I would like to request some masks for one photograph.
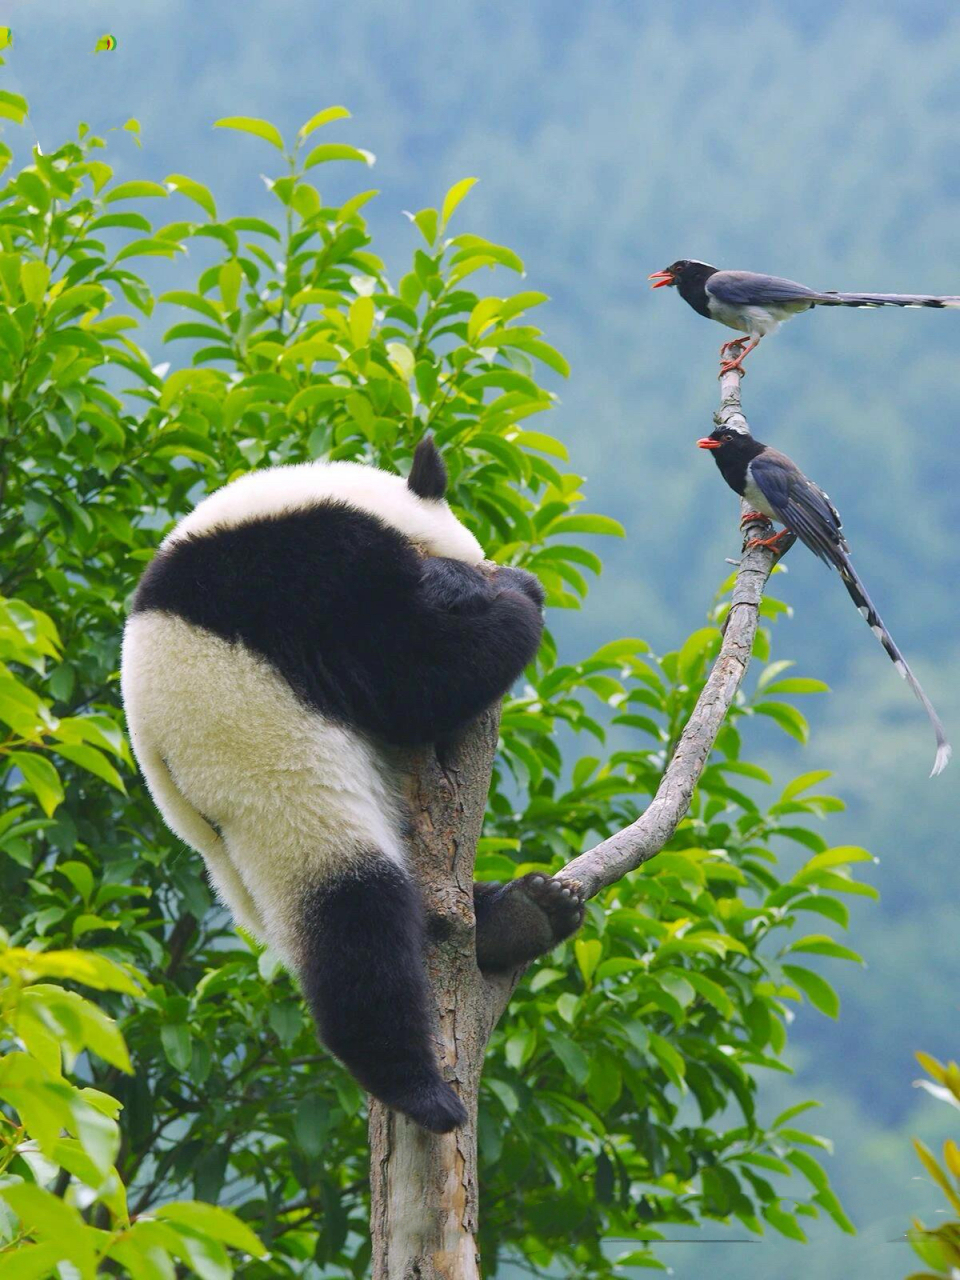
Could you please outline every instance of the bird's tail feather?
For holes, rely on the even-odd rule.
[[[862,293],[844,293],[829,291],[819,296],[815,305],[826,305],[856,307],[873,307],[888,306],[942,308],[960,308],[960,296],[909,295]]]
[[[943,726],[932,704],[889,633],[846,554],[841,552],[837,559],[837,565],[847,592],[892,661],[900,675],[908,684],[923,707],[936,734],[937,750],[931,777],[941,773],[951,758],[952,750]]]

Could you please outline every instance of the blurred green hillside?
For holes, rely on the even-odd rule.
[[[172,170],[202,175],[226,215],[255,212],[260,194],[246,183],[253,140],[211,129],[212,120],[240,109],[293,127],[320,105],[344,101],[355,115],[342,133],[378,150],[370,225],[398,269],[415,234],[400,212],[470,173],[482,179],[468,202],[470,230],[513,245],[555,299],[542,319],[574,368],[553,426],[589,480],[590,504],[628,527],[586,609],[558,630],[562,644],[580,653],[599,635],[643,634],[666,649],[700,621],[724,560],[738,550],[734,499],[693,441],[708,428],[716,399],[716,347],[728,335],[694,314],[672,292],[649,293],[646,274],[682,255],[782,274],[825,288],[960,293],[960,12],[950,3],[776,3],[754,9],[689,0],[666,6],[610,0],[592,6],[557,0],[324,4],[98,0],[7,0],[16,45],[1,82],[28,95],[40,144],[54,146],[84,118],[99,132],[137,116],[145,146],[115,149],[118,176],[160,178]],[[940,1117],[913,1088],[916,1047],[944,1058],[960,1054],[960,762],[931,782],[932,739],[923,716],[834,578],[798,547],[781,591],[797,608],[780,644],[836,691],[811,707],[813,746],[786,748],[771,732],[768,752],[780,771],[829,766],[849,811],[831,822],[831,841],[863,844],[878,854],[882,903],[858,908],[850,936],[869,968],[844,976],[839,1024],[802,1014],[793,1034],[797,1083],[773,1082],[777,1097],[824,1097],[818,1128],[836,1139],[835,1184],[863,1235],[811,1245],[680,1246],[667,1259],[682,1276],[896,1280],[912,1268],[907,1246],[885,1243],[937,1200],[918,1175],[908,1138],[915,1131],[935,1141]],[[835,311],[802,315],[751,357],[743,401],[756,434],[786,450],[829,491],[844,516],[855,560],[880,609],[960,746],[959,465],[960,314]],[[115,54],[89,54],[104,29],[118,36]]]

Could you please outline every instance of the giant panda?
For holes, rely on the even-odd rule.
[[[466,1110],[437,1067],[423,958],[427,930],[420,893],[406,866],[403,807],[391,747],[447,741],[506,692],[539,649],[543,590],[532,573],[486,564],[481,546],[446,504],[446,469],[431,438],[418,444],[408,479],[367,465],[340,461],[281,466],[248,473],[205,498],[166,537],[138,585],[123,636],[121,686],[132,746],[153,799],[171,830],[204,857],[212,885],[239,925],[274,948],[299,979],[323,1041],[369,1093],[436,1133],[464,1123]],[[485,970],[510,969],[543,953],[580,926],[584,905],[575,888],[535,873],[507,884],[475,886],[478,962]]]

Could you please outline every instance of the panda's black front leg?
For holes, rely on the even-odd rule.
[[[545,954],[579,928],[584,918],[584,900],[579,888],[543,873],[535,872],[508,883],[478,883],[474,885],[477,962],[482,971],[509,970]]]

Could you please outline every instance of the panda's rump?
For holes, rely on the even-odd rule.
[[[130,618],[124,635],[123,694],[132,743],[159,807],[175,831],[180,828],[151,777],[150,756],[160,755],[184,800],[221,832],[229,857],[258,909],[273,943],[295,928],[302,897],[311,887],[353,870],[360,850],[373,850],[403,865],[399,801],[376,748],[355,732],[324,717],[301,701],[271,664],[254,653],[166,612],[144,611]]]

